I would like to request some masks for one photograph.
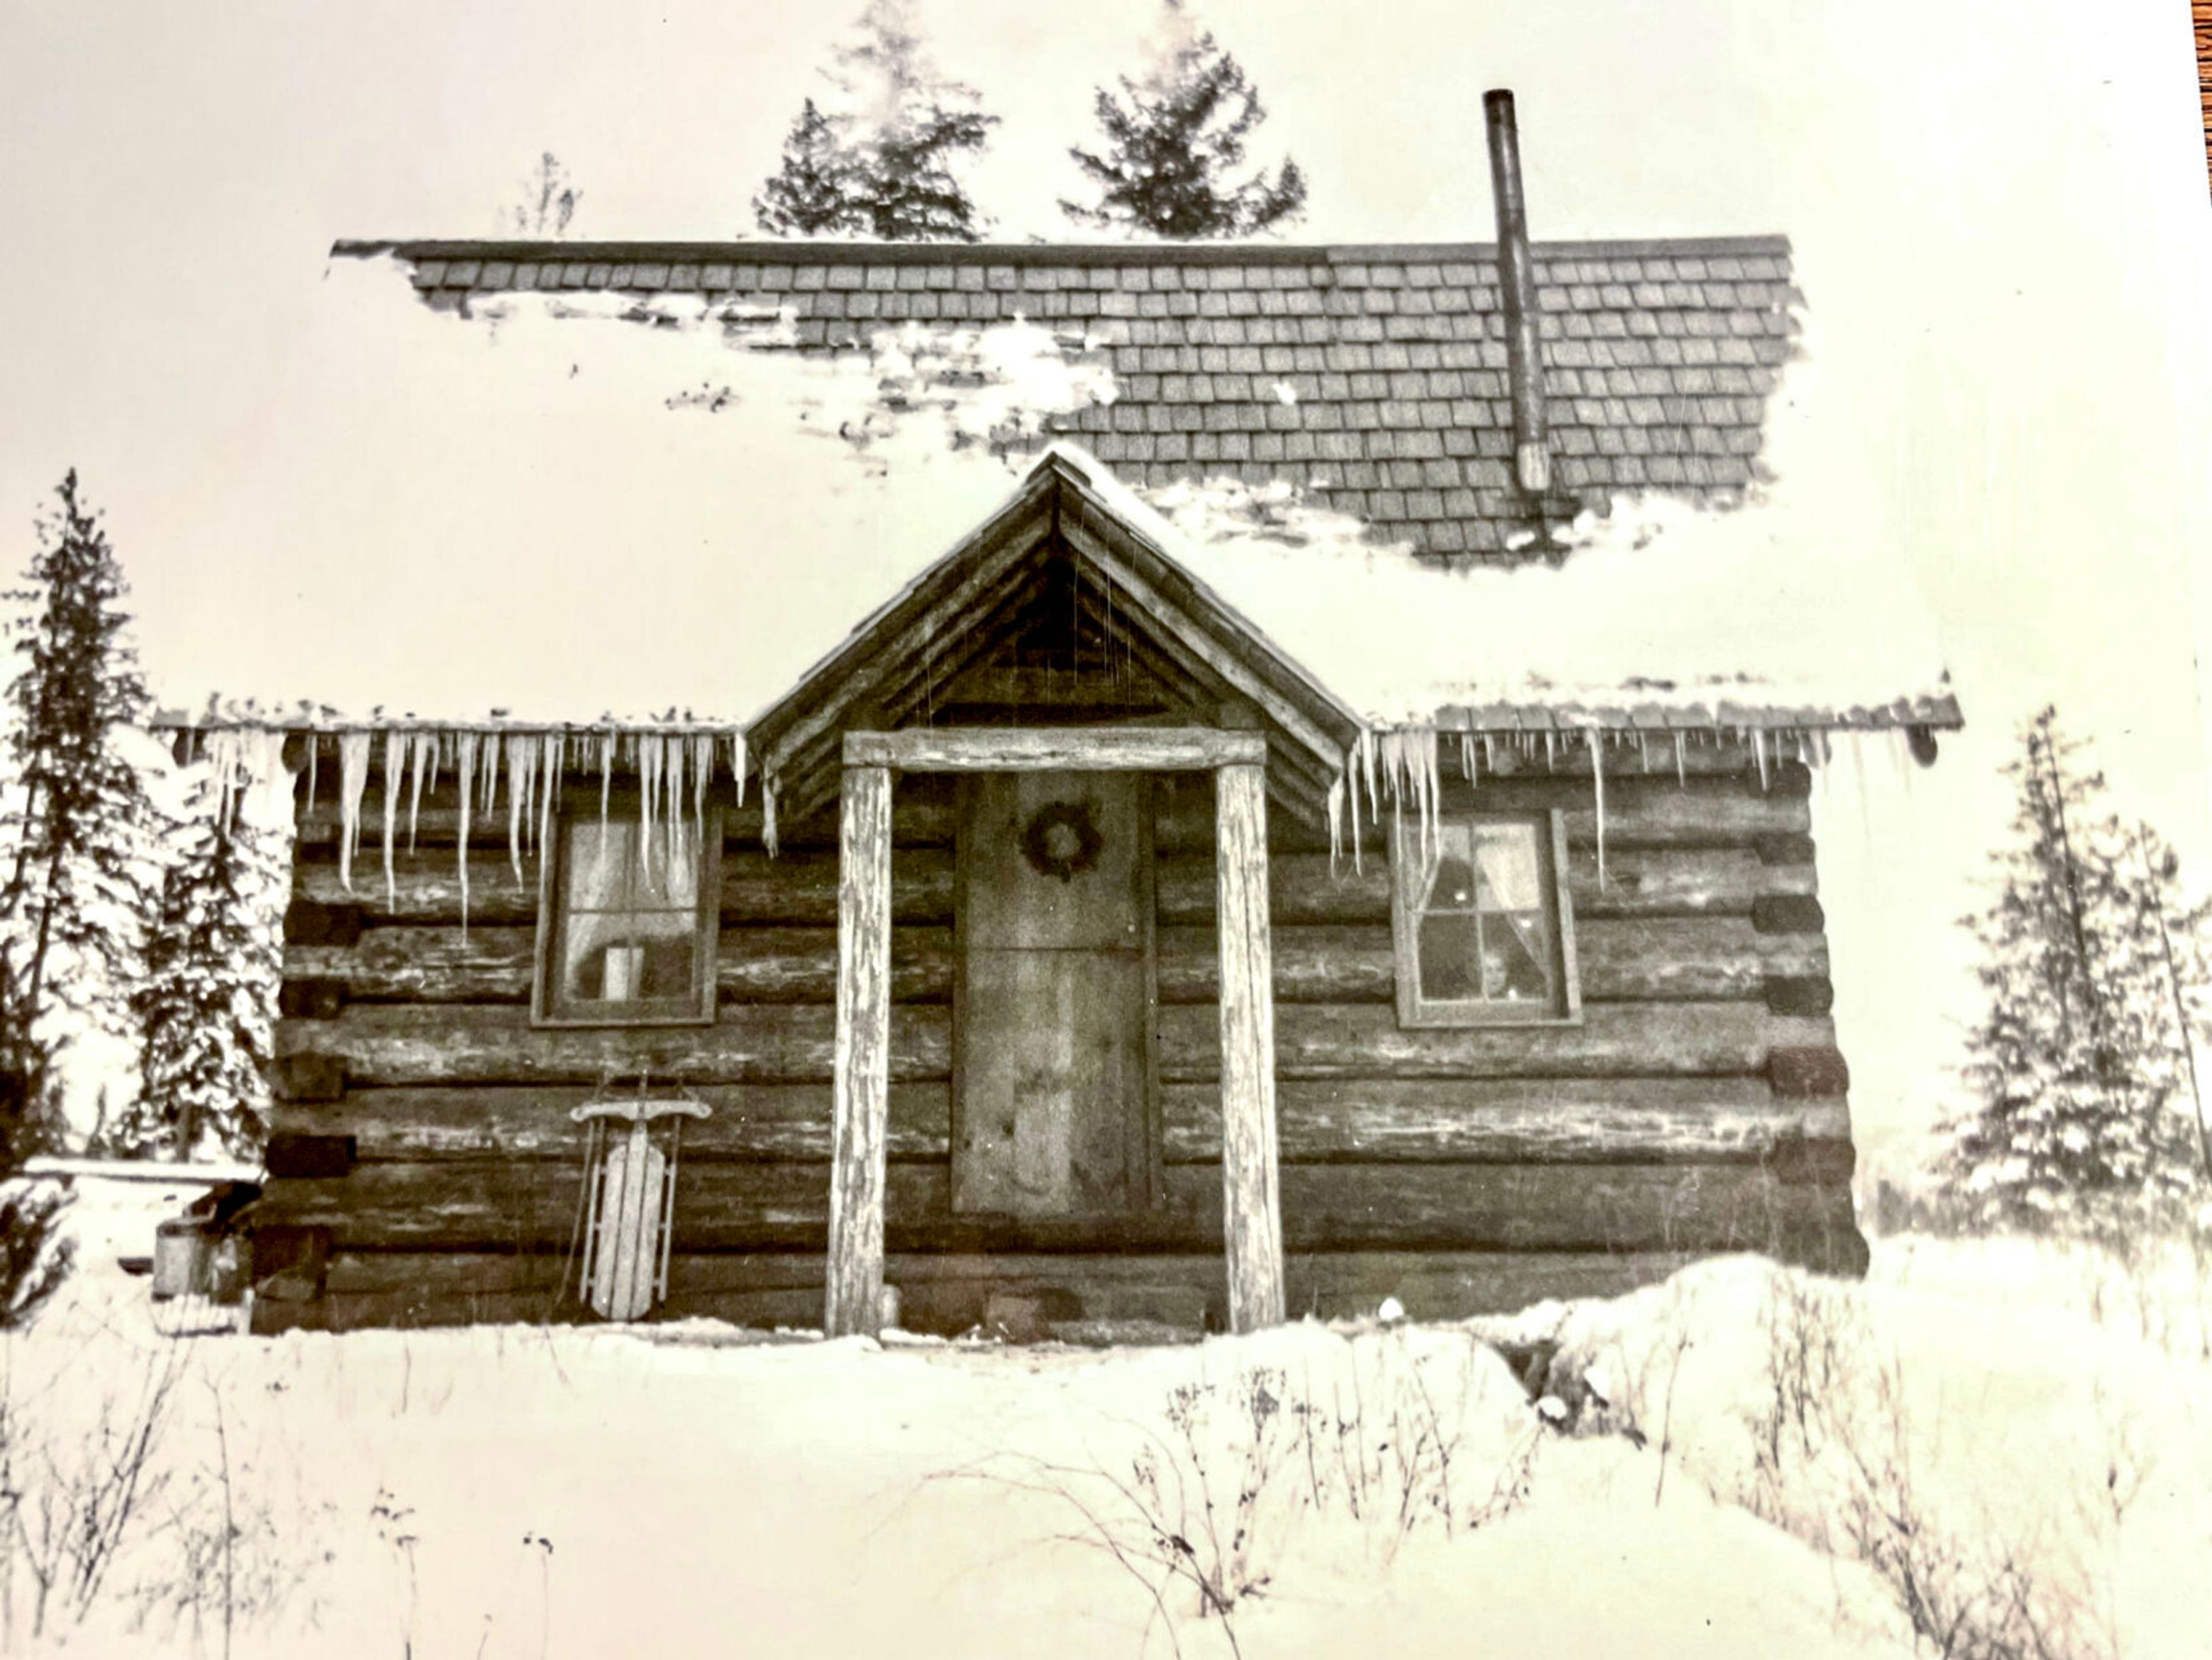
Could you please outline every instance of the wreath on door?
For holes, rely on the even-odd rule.
[[[1066,881],[1095,866],[1104,841],[1094,821],[1088,802],[1054,801],[1041,806],[1030,816],[1024,833],[1024,854],[1030,866],[1040,873]]]

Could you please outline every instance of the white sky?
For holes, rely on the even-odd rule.
[[[1869,492],[1850,535],[1901,547],[1937,620],[1972,730],[1901,796],[1881,766],[1870,812],[1824,812],[1822,867],[1863,1139],[1872,1146],[1925,1117],[1964,999],[1952,918],[1973,902],[1962,880],[2007,812],[1994,773],[2018,717],[2047,699],[2096,742],[2115,785],[2204,864],[2212,853],[2194,652],[2212,597],[2188,556],[2212,526],[2212,316],[2203,307],[2212,240],[2186,7],[2173,0],[2085,8],[2056,0],[1773,4],[1771,0],[1566,0],[1505,9],[1427,0],[1357,6],[1217,2],[1204,15],[1249,69],[1272,112],[1261,153],[1293,152],[1311,181],[1304,240],[1483,240],[1491,230],[1479,94],[1495,84],[1517,90],[1533,226],[1539,238],[1787,231],[1817,331],[1826,395],[1847,401]],[[541,149],[557,151],[585,192],[577,234],[716,237],[750,230],[747,203],[848,9],[837,5],[672,0],[662,4],[110,5],[0,0],[0,568],[21,569],[46,494],[72,464],[107,517],[131,580],[153,679],[193,680],[258,614],[237,579],[271,551],[237,546],[335,236],[490,234]],[[1132,64],[1157,0],[1102,0],[1080,9],[922,0],[939,58],[1006,120],[975,191],[1006,238],[1063,234],[1054,198],[1075,185],[1064,148],[1086,139],[1091,84]],[[347,597],[376,573],[329,569],[305,545],[289,562],[305,595],[323,595],[333,665],[390,664],[426,703],[437,693],[403,638],[348,629]]]

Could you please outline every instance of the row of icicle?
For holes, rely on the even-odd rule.
[[[1752,746],[1763,789],[1770,785],[1772,767],[1793,755],[1809,766],[1829,758],[1828,735],[1819,728],[1752,727],[1680,729],[1665,733],[1627,732],[1593,725],[1532,732],[1456,732],[1462,775],[1470,787],[1479,784],[1484,766],[1497,773],[1501,747],[1524,762],[1541,755],[1549,769],[1577,745],[1589,757],[1592,771],[1599,885],[1606,883],[1606,747],[1634,749],[1644,773],[1663,769],[1669,756],[1679,783],[1686,784],[1687,750],[1730,741]],[[1425,862],[1437,857],[1441,795],[1440,752],[1443,735],[1435,727],[1411,725],[1362,731],[1346,754],[1343,770],[1329,790],[1327,803],[1332,865],[1340,861],[1347,824],[1355,871],[1361,869],[1361,803],[1364,794],[1369,823],[1380,826],[1386,793],[1395,823],[1409,809],[1415,812]]]
[[[743,733],[706,730],[659,732],[607,728],[532,731],[410,727],[337,731],[340,885],[353,891],[353,865],[360,848],[363,804],[373,760],[380,759],[383,790],[381,857],[388,903],[395,903],[400,798],[407,798],[406,846],[414,850],[422,797],[447,775],[459,786],[458,866],[465,921],[469,897],[468,848],[472,821],[498,814],[503,793],[511,866],[520,881],[526,852],[544,845],[550,834],[564,775],[571,765],[599,774],[601,822],[610,812],[615,773],[633,770],[638,780],[641,848],[649,867],[656,824],[672,836],[686,823],[696,834],[703,830],[708,794],[718,766],[727,764],[741,806],[748,757]],[[200,737],[199,754],[210,763],[217,781],[219,819],[228,824],[240,793],[283,775],[282,728],[236,727],[211,730]],[[317,799],[319,744],[309,743],[308,800]]]

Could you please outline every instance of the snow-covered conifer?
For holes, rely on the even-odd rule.
[[[131,1156],[190,1158],[212,1144],[235,1156],[257,1153],[265,1130],[266,1067],[281,966],[275,898],[281,885],[270,834],[223,812],[218,780],[201,781],[167,836],[170,860],[146,939],[144,972],[131,1000],[139,1035],[141,1090],[131,1110],[106,1138],[115,1150]]]
[[[1966,1077],[1978,1105],[1954,1125],[1943,1169],[1945,1195],[1955,1210],[1978,1224],[2118,1237],[2172,1219],[2199,1178],[2191,1157],[2194,1032],[2203,1018],[2202,912],[2180,901],[2177,864],[2154,839],[2125,829],[2104,807],[2105,780],[2080,766],[2080,745],[2060,733],[2054,709],[2045,708],[2024,730],[2022,754],[2006,769],[2020,787],[2013,846],[1998,853],[1999,889],[1989,909],[1967,921],[1985,951],[1978,976],[1990,997],[1986,1013],[1970,1035]]]
[[[820,104],[808,98],[787,138],[781,167],[764,184],[751,204],[760,230],[775,235],[848,235],[898,241],[976,241],[986,227],[957,171],[959,162],[981,153],[998,118],[981,112],[975,89],[943,76],[931,61],[913,18],[911,0],[872,0],[858,21],[856,38],[837,50],[829,78],[836,90]]]
[[[14,642],[21,666],[8,692],[12,721],[8,740],[14,774],[0,817],[0,988],[4,988],[9,1064],[26,1079],[27,1110],[46,1109],[53,1054],[65,1036],[55,1025],[62,1015],[116,1032],[124,1031],[149,875],[145,848],[150,812],[143,780],[120,741],[144,711],[147,695],[125,634],[124,578],[103,527],[82,501],[74,470],[59,487],[60,510],[40,526],[40,544],[21,589],[9,596],[24,607]]]
[[[1151,64],[1139,78],[1121,77],[1121,98],[1102,87],[1095,92],[1095,114],[1106,142],[1103,155],[1075,147],[1069,154],[1099,192],[1095,204],[1061,200],[1062,211],[1077,222],[1102,229],[1127,228],[1165,239],[1194,240],[1247,236],[1296,218],[1304,208],[1306,182],[1293,160],[1285,159],[1271,179],[1264,167],[1241,179],[1246,138],[1267,115],[1241,64],[1193,20],[1181,0],[1167,0],[1162,26],[1150,47]]]

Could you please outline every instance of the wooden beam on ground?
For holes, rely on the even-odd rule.
[[[1224,1225],[1231,1329],[1242,1334],[1282,1323],[1285,1309],[1275,1113],[1273,982],[1268,893],[1264,767],[1257,763],[1225,766],[1216,775]]]
[[[1200,771],[1235,765],[1261,766],[1266,758],[1265,739],[1260,733],[1192,727],[1113,727],[1042,728],[911,728],[890,732],[850,732],[844,738],[846,767],[888,768],[913,772],[1044,771]]]
[[[880,765],[844,769],[842,808],[836,1036],[833,1067],[833,1122],[824,1333],[830,1336],[878,1334],[881,1324],[890,1056],[891,778]]]

